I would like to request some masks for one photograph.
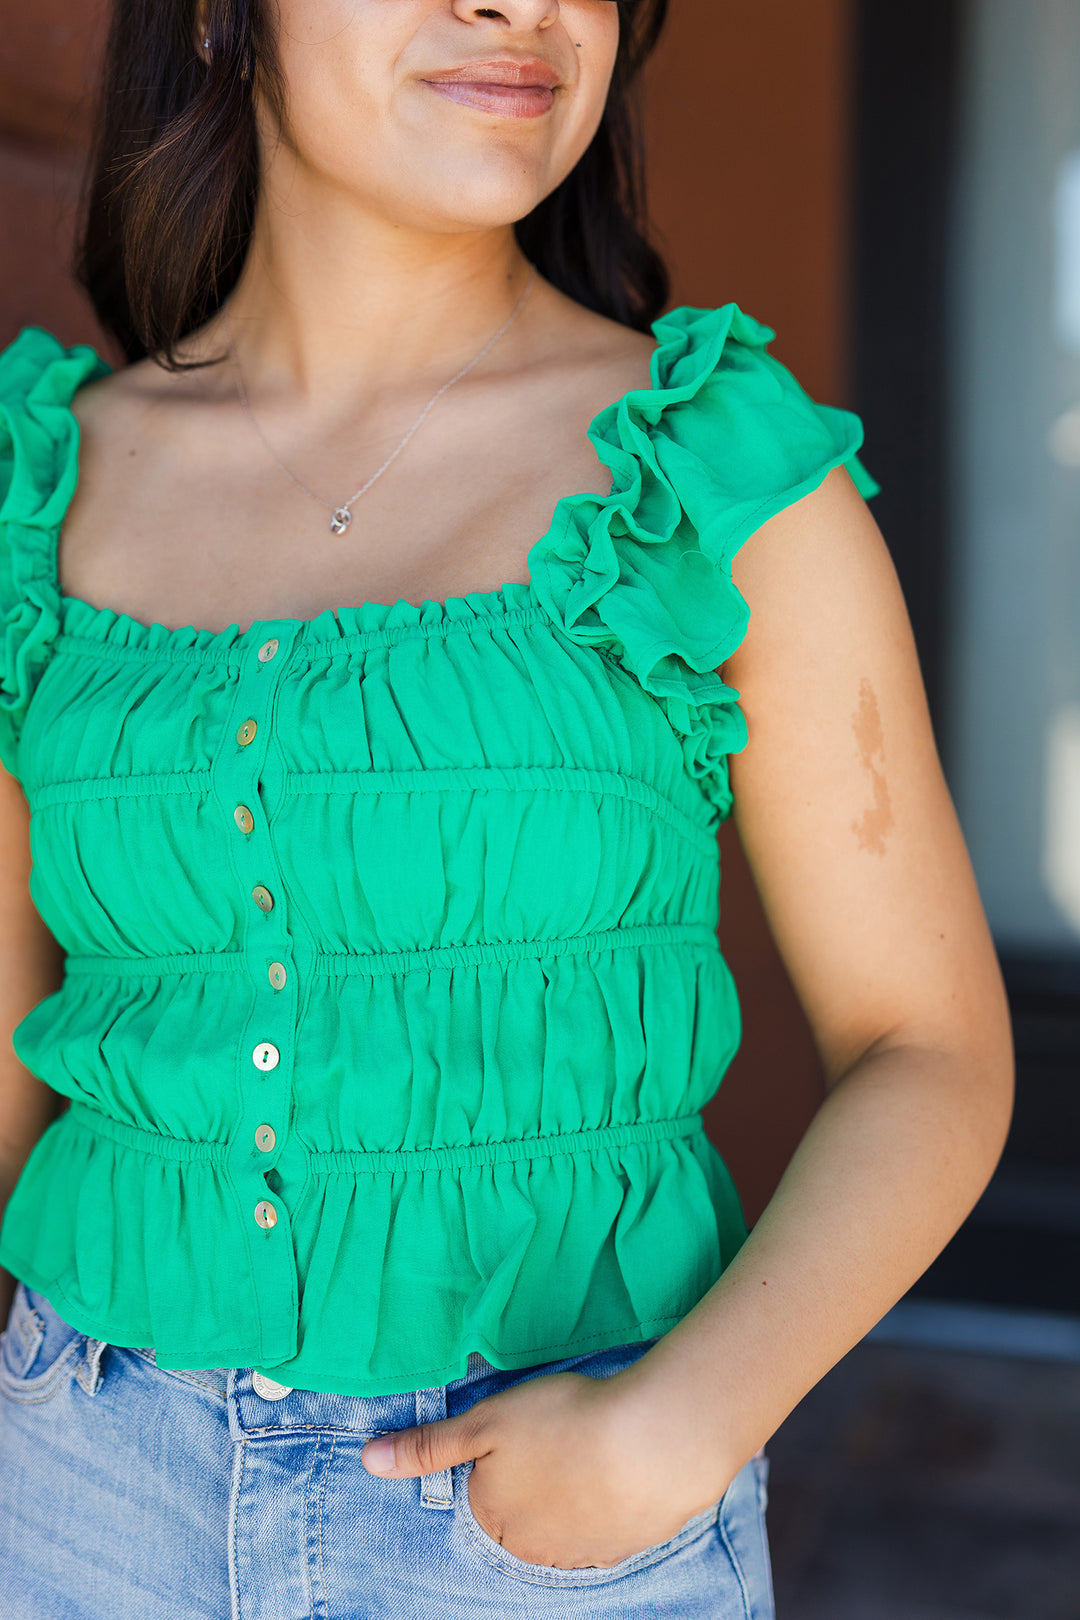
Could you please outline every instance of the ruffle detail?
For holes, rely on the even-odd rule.
[[[56,575],[56,537],[75,490],[78,471],[79,427],[70,407],[75,392],[85,382],[112,369],[86,344],[67,349],[45,330],[27,326],[0,356],[0,657],[0,760],[11,774],[19,776],[18,757],[23,718],[59,629],[60,592]]]
[[[612,658],[662,704],[683,748],[687,768],[725,817],[732,809],[726,757],[746,746],[747,733],[736,690],[721,680],[718,669],[743,641],[750,608],[731,579],[731,560],[744,541],[769,518],[818,487],[832,468],[845,464],[864,498],[880,489],[858,458],[864,431],[856,414],[816,403],[766,347],[776,334],[731,303],[713,310],[680,307],[656,322],[651,389],[634,390],[596,416],[588,434],[614,479],[609,496],[583,495],[560,501],[554,526],[531,564],[534,593],[568,636]]]
[[[116,1126],[78,1106],[63,1112],[36,1143],[13,1193],[0,1244],[0,1262],[51,1298],[72,1326],[114,1345],[156,1346],[158,1367],[250,1366],[291,1386],[361,1397],[427,1388],[465,1375],[472,1350],[502,1368],[517,1368],[663,1333],[682,1320],[722,1274],[747,1236],[741,1205],[726,1165],[701,1128],[612,1148],[511,1159],[419,1173],[315,1174],[290,1226],[301,1289],[261,1316],[254,1275],[267,1272],[267,1252],[253,1244],[247,1258],[228,1237],[251,1226],[250,1201],[237,1192],[203,1143],[178,1162],[118,1141]]]

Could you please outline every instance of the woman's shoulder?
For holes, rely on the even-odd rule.
[[[90,344],[64,345],[58,337],[40,326],[26,326],[0,353],[0,523],[49,527],[57,507],[63,504],[75,474],[78,443],[77,425],[70,406],[76,391],[92,380],[110,373],[111,367]]]
[[[864,431],[856,413],[815,401],[788,368],[768,351],[775,332],[731,303],[713,308],[675,307],[654,322],[649,387],[630,388],[599,414],[589,431],[598,454],[612,472],[612,492],[603,498],[583,497],[563,504],[548,552],[534,561],[534,588],[568,635],[606,651],[666,707],[684,746],[689,771],[702,779],[723,814],[731,807],[725,756],[745,745],[746,731],[736,697],[719,670],[745,637],[750,608],[732,580],[731,563],[743,543],[773,515],[815,491],[833,468],[844,465],[863,496],[878,489],[858,458]]]
[[[69,404],[74,391],[89,377],[107,374],[111,369],[107,361],[88,343],[65,344],[53,333],[41,326],[27,325],[0,351],[0,403],[7,411]]]
[[[75,391],[90,379],[107,373],[110,367],[89,344],[66,345],[44,328],[28,325],[0,353],[0,632],[0,759],[10,774],[18,775],[18,747],[23,717],[57,634],[59,601],[55,570],[55,538],[77,478],[78,428],[70,408]]]
[[[861,419],[852,410],[816,399],[771,349],[776,331],[731,302],[715,306],[678,305],[657,316],[646,333],[581,310],[572,346],[580,374],[602,368],[610,404],[597,415],[590,434],[603,460],[636,482],[659,484],[703,521],[711,515],[732,536],[758,515],[763,522],[770,503],[789,504],[843,460],[862,495],[874,495],[878,487],[858,458],[864,437]]]
[[[635,533],[646,522],[657,522],[682,554],[688,530],[694,529],[700,549],[715,562],[728,563],[735,548],[770,516],[814,490],[834,467],[845,465],[861,495],[873,496],[879,487],[859,459],[864,440],[863,422],[853,410],[816,400],[770,348],[776,332],[731,302],[716,307],[676,306],[653,321],[648,387],[630,388],[598,415],[590,433],[602,458],[614,471],[616,495],[636,509]]]
[[[24,326],[0,351],[0,400],[5,404],[17,404],[27,399],[37,383],[53,364],[67,355],[68,351],[55,335],[41,326]]]
[[[679,306],[661,315],[652,328],[658,341],[653,363],[658,425],[681,445],[714,496],[740,508],[746,502],[795,499],[807,480],[820,480],[831,467],[844,460],[862,494],[874,494],[878,487],[857,458],[864,439],[862,419],[851,409],[818,400],[771,350],[777,332],[731,302],[716,307]],[[755,512],[739,512],[740,523]]]

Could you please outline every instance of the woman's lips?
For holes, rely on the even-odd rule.
[[[542,86],[514,86],[480,82],[427,80],[429,87],[453,101],[509,118],[533,118],[547,113],[554,104],[554,91]]]

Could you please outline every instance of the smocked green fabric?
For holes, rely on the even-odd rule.
[[[568,495],[528,556],[529,582],[418,605],[367,603],[216,632],[148,624],[58,591],[56,539],[78,476],[74,391],[109,368],[96,354],[29,327],[0,357],[0,759],[21,781],[31,810],[32,900],[67,954],[63,986],[32,1009],[13,1034],[18,1058],[71,1102],[30,1153],[0,1226],[0,1264],[44,1293],[77,1329],[117,1345],[154,1346],[162,1367],[252,1366],[290,1386],[371,1396],[430,1386],[464,1375],[471,1350],[509,1369],[662,1333],[681,1319],[719,1276],[747,1235],[737,1194],[698,1112],[714,1094],[740,1039],[738,1000],[718,944],[718,824],[732,808],[726,757],[747,741],[737,696],[716,671],[744,636],[749,611],[729,578],[732,554],[759,525],[845,463],[865,495],[877,488],[858,460],[859,418],[813,402],[766,348],[774,333],[732,306],[676,310],[657,322],[651,389],[633,391],[597,416],[589,435],[614,478],[610,496]]]

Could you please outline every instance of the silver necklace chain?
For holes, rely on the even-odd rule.
[[[524,291],[510,316],[474,357],[434,393],[396,447],[372,476],[342,505],[327,501],[303,483],[281,459],[267,439],[252,411],[237,354],[227,307],[221,307],[228,339],[229,354],[233,369],[240,403],[253,428],[271,457],[299,489],[331,513],[330,530],[333,534],[345,534],[352,520],[352,507],[383,475],[403,452],[438,401],[449,389],[464,378],[494,347],[521,315],[537,278],[537,270],[534,265]]]

